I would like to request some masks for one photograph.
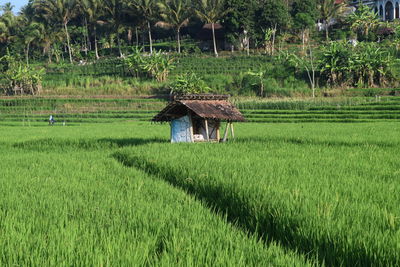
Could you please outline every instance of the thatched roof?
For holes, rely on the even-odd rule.
[[[181,117],[185,115],[190,111],[194,113],[194,115],[205,119],[210,119],[230,121],[245,121],[245,119],[238,109],[231,104],[227,99],[227,96],[215,95],[190,95],[188,96],[178,96],[171,102],[158,114],[153,118],[153,121],[161,122],[164,121],[170,121],[176,118]]]

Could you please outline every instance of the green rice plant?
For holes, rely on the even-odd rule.
[[[261,124],[242,124],[238,126],[236,133],[238,140],[222,144],[179,144],[175,145],[155,143],[133,148],[125,148],[113,155],[125,165],[141,169],[187,191],[208,204],[225,213],[227,218],[253,233],[257,234],[267,242],[273,240],[304,254],[318,257],[320,263],[331,265],[340,265],[373,266],[378,265],[395,266],[400,264],[400,213],[398,207],[400,203],[400,189],[398,181],[399,127],[398,123],[353,124],[281,124],[277,125]]]
[[[0,165],[2,172],[0,179],[0,266],[20,265],[37,266],[89,266],[93,265],[126,266],[257,266],[267,264],[274,266],[309,266],[314,264],[303,256],[284,249],[277,243],[264,244],[254,236],[227,222],[226,218],[180,190],[139,170],[125,167],[110,156],[121,147],[139,146],[154,142],[162,142],[162,130],[167,130],[164,125],[151,129],[148,123],[124,123],[111,126],[107,124],[92,126],[54,127],[0,127],[1,140]]]

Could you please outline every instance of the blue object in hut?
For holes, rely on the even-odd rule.
[[[184,116],[177,119],[172,120],[171,123],[171,143],[188,142],[192,142],[191,125],[191,121],[189,117],[190,116]]]

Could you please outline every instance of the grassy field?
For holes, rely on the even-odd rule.
[[[274,243],[265,244],[257,237],[228,222],[224,214],[208,207],[192,196],[166,182],[154,178],[141,170],[124,166],[111,156],[123,147],[135,147],[153,142],[164,142],[166,126],[149,126],[148,122],[70,127],[0,127],[0,133],[2,137],[0,157],[2,174],[0,180],[0,266],[123,266],[161,265],[200,266],[254,266],[264,262],[273,265],[307,266],[311,264],[305,258]]]
[[[331,123],[264,124],[248,123],[236,125],[237,140],[222,144],[180,144],[172,145],[168,142],[169,126],[145,122],[118,122],[109,123],[83,124],[79,126],[0,127],[1,140],[0,217],[0,265],[70,266],[75,265],[186,265],[250,266],[259,265],[293,266],[314,265],[396,266],[400,264],[400,202],[399,169],[400,125],[395,122],[384,122],[349,124]]]
[[[0,125],[12,125],[27,126],[42,125],[46,123],[50,115],[54,115],[57,123],[72,125],[87,123],[98,123],[124,121],[148,121],[166,105],[166,99],[154,98],[99,96],[95,97],[49,96],[41,97],[5,97],[0,99]],[[273,99],[243,98],[231,99],[241,111],[249,122],[261,122],[272,123],[293,122],[297,123],[308,122],[360,122],[397,121],[400,117],[400,97],[382,97],[378,99],[373,97],[325,98],[312,99],[308,98],[288,99],[277,98]]]

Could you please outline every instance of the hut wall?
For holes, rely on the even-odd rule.
[[[171,143],[188,142],[193,142],[192,133],[192,124],[191,120],[189,116],[184,116],[177,119],[172,120],[171,123]]]

